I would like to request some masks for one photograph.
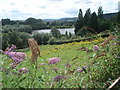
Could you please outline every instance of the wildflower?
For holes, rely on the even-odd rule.
[[[22,68],[17,72],[22,73],[27,73],[28,71],[28,69],[26,68]]]
[[[14,61],[19,62],[23,61],[24,57],[25,59],[26,54],[21,52],[7,52],[6,50],[5,54],[12,58]]]
[[[56,63],[60,62],[60,58],[59,57],[56,57],[48,59],[49,64],[48,65],[52,64],[56,64]]]
[[[85,69],[88,67],[86,66],[82,67]]]
[[[2,67],[1,66],[2,71],[7,71],[7,69],[6,69]]]
[[[86,69],[87,67],[88,66],[83,66],[82,68],[85,73],[87,73]]]
[[[54,76],[54,80],[55,82],[59,82],[60,80],[68,78],[68,76],[59,75],[55,77]]]
[[[81,73],[83,70],[84,69],[79,68],[78,67],[77,72]]]
[[[117,45],[117,43],[111,43],[111,45]]]
[[[16,49],[16,46],[12,44],[11,48],[10,48],[6,51],[10,52]]]
[[[99,49],[100,48],[96,45],[93,46],[94,50],[94,51],[98,51]]]
[[[57,68],[53,68],[53,70],[58,71],[56,70],[60,70]]]
[[[10,66],[10,68],[14,69],[19,63],[14,62],[14,64],[13,62]]]
[[[54,77],[54,81],[58,82],[59,81],[64,77],[61,75],[57,75],[59,76]]]

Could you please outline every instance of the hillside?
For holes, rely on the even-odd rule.
[[[55,19],[43,19],[44,22],[50,22],[59,20],[60,21],[72,22],[76,22],[78,18],[76,17],[71,17],[73,18],[67,17],[69,18],[65,18]],[[105,13],[103,16],[104,19],[109,19],[113,17],[117,16],[117,12],[113,13]]]

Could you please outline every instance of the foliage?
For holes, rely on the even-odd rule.
[[[90,8],[88,9],[87,10],[84,16],[84,24],[88,26],[89,25],[89,21],[91,16],[91,12]]]
[[[93,32],[89,29],[85,27],[82,28],[78,31],[77,35],[82,36],[82,37],[85,36],[92,34]]]
[[[27,40],[27,39],[31,37],[28,33],[23,32],[19,32],[15,30],[14,31],[10,31],[7,33],[3,33],[2,36],[2,49],[5,49],[12,44],[16,45],[18,48],[24,48],[28,47]]]
[[[75,34],[77,34],[77,33],[84,25],[83,14],[81,9],[79,9],[78,19],[75,25]]]
[[[28,25],[7,25],[3,26],[3,28],[2,32],[4,33],[8,33],[9,31],[16,30],[20,32],[24,32],[31,33],[32,31],[32,27]]]
[[[117,17],[117,23],[120,24],[120,12],[119,10]]]
[[[50,37],[51,39],[52,35],[48,33],[36,33],[38,34],[34,34],[33,37],[37,42],[39,45],[42,44],[47,44],[47,43]]]
[[[78,35],[80,35],[76,33],[82,33],[81,30],[83,27],[88,27],[92,29],[96,32],[99,33],[108,29],[112,30],[113,29],[113,25],[116,25],[116,18],[115,16],[111,18],[107,19],[109,20],[104,19],[103,15],[104,17],[103,11],[101,5],[98,9],[98,16],[95,11],[94,13],[93,11],[92,15],[91,12],[90,8],[86,10],[86,12],[83,18],[82,11],[81,9],[79,10],[78,19],[75,25],[75,34]],[[118,17],[117,21],[118,19],[119,21],[119,14],[118,14],[117,18]],[[85,33],[86,35],[87,31],[86,34],[85,31],[82,32]]]
[[[58,31],[54,26],[51,30],[51,32],[52,36],[56,38],[60,38],[61,36],[59,29]]]
[[[1,22],[2,20],[2,25],[11,25],[15,24],[15,22],[10,20],[11,19],[6,18],[8,19],[2,19]]]
[[[48,44],[52,44],[57,41],[57,38],[53,37],[51,37],[50,39],[49,37]]]
[[[68,32],[66,30],[65,35],[67,38],[68,36]]]
[[[112,26],[110,22],[106,20],[102,21],[99,21],[98,32],[102,32],[106,30],[110,30]]]
[[[118,38],[116,40],[112,40],[109,44],[107,44],[105,48],[100,48],[100,51],[95,53],[92,59],[91,59],[93,63],[90,66],[90,77],[91,83],[89,87],[100,88],[108,87],[112,82],[112,80],[113,80],[119,77],[120,73],[119,69],[120,71],[119,63],[120,65],[120,59],[119,61],[120,57],[119,58],[120,54],[120,50],[118,42],[117,44],[118,39],[120,42],[120,39]],[[118,36],[119,35],[115,34],[116,37],[118,37]]]
[[[31,26],[33,30],[37,30],[47,28],[47,26],[41,19],[29,18],[25,21],[26,26],[27,25],[30,25]]]
[[[101,5],[98,9],[98,17],[99,19],[103,19],[103,11]]]
[[[32,27],[28,25],[20,25],[18,31],[23,32],[31,33],[32,31]]]
[[[96,32],[98,32],[98,18],[95,12],[94,11],[91,15],[90,22],[89,21],[89,26],[94,29],[95,29]]]
[[[88,41],[74,42],[66,44],[58,45],[41,45],[40,48],[42,54],[41,58],[40,56],[34,65],[30,61],[30,54],[32,52],[27,49],[21,50],[26,54],[26,58],[15,66],[14,68],[11,68],[14,62],[11,58],[6,56],[7,55],[2,55],[2,58],[4,58],[4,60],[2,60],[2,73],[3,77],[1,83],[3,88],[18,88],[22,89],[27,88],[80,88],[78,89],[85,88],[106,88],[109,86],[113,79],[118,78],[116,77],[120,75],[119,66],[120,63],[119,60],[120,49],[117,44],[116,45],[112,45],[112,43],[116,43],[116,39],[111,41],[111,42],[106,45],[107,46],[106,48],[102,48],[99,44],[101,44],[105,39],[100,37],[94,40]],[[93,50],[94,48],[93,49],[94,44],[98,48],[100,48],[95,51]],[[100,56],[100,55],[104,50],[104,54]],[[23,73],[19,70],[24,70]]]

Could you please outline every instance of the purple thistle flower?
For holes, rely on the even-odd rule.
[[[52,64],[56,64],[56,63],[60,62],[60,58],[59,57],[56,57],[48,59],[49,64],[48,65]]]
[[[99,49],[100,48],[96,45],[93,46],[94,50],[94,51],[98,51]]]
[[[28,71],[28,69],[26,68],[22,68],[17,72],[22,73],[27,73]]]

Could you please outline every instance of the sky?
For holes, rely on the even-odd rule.
[[[118,12],[118,3],[120,0],[0,0],[0,19],[4,18],[2,19],[8,18],[12,20],[24,20],[30,17],[32,17],[38,19],[56,19],[70,17],[77,17],[79,12],[80,7],[81,8],[83,12],[83,16],[84,15],[87,9],[90,8],[92,13],[93,12],[95,11],[97,13],[99,5],[100,7],[101,5],[103,9],[103,13],[109,13]]]

